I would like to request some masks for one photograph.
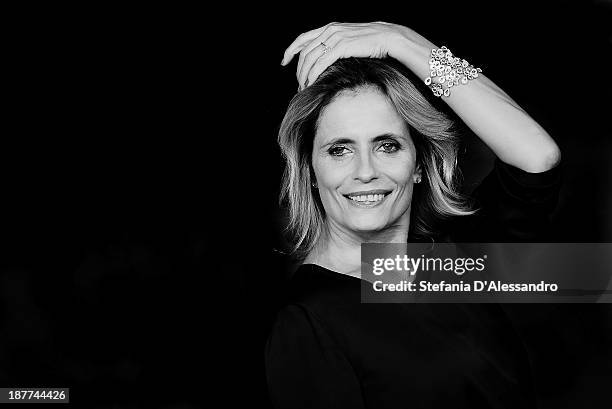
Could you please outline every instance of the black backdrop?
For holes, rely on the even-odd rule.
[[[34,7],[4,13],[11,24],[7,32],[4,133],[0,139],[2,210],[0,217],[0,386],[69,386],[74,407],[212,407],[235,407],[262,403],[267,408],[262,348],[276,308],[281,304],[284,261],[272,250],[283,245],[279,232],[284,222],[276,201],[282,167],[275,138],[286,105],[296,89],[295,65],[279,66],[284,49],[301,32],[335,21],[387,21],[405,25],[480,66],[556,139],[562,149],[565,182],[554,218],[555,237],[558,242],[612,242],[610,107],[611,7],[606,1],[541,2],[443,2],[413,4],[405,1],[395,5],[388,3],[336,6],[321,3],[242,6],[234,3],[190,9],[157,7],[44,8]],[[521,305],[516,308],[530,353],[542,407],[604,407],[612,366],[612,309],[607,305]],[[467,153],[462,165],[468,190],[484,177],[492,162],[491,153],[472,135],[465,135]]]

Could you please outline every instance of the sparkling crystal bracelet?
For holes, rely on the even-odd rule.
[[[478,77],[482,70],[471,65],[464,59],[454,57],[452,53],[446,46],[442,46],[440,49],[432,48],[429,62],[430,72],[430,76],[425,79],[425,82],[436,96],[440,97],[445,96],[450,96],[450,90],[453,86],[464,85],[468,83],[468,81]]]

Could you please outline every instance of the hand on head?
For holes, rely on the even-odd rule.
[[[327,25],[304,33],[297,37],[294,41],[285,51],[281,65],[286,66],[298,52],[299,56],[296,76],[301,90],[313,83],[325,69],[341,58],[356,57],[383,58],[388,56],[390,47],[395,37],[399,33],[400,27],[392,24],[382,22],[366,23],[334,23],[327,24]]]

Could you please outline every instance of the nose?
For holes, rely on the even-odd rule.
[[[367,183],[377,178],[377,171],[374,159],[370,153],[368,154],[364,154],[359,156],[357,160],[355,172],[355,179],[363,183]]]

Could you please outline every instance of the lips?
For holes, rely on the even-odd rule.
[[[385,195],[383,194],[370,194],[368,195],[363,195],[349,196],[348,198],[354,201],[361,202],[368,202],[379,201],[383,199]]]
[[[351,203],[359,207],[373,207],[383,202],[387,195],[391,193],[391,191],[378,189],[377,190],[363,191],[352,192],[348,194],[344,195]]]

